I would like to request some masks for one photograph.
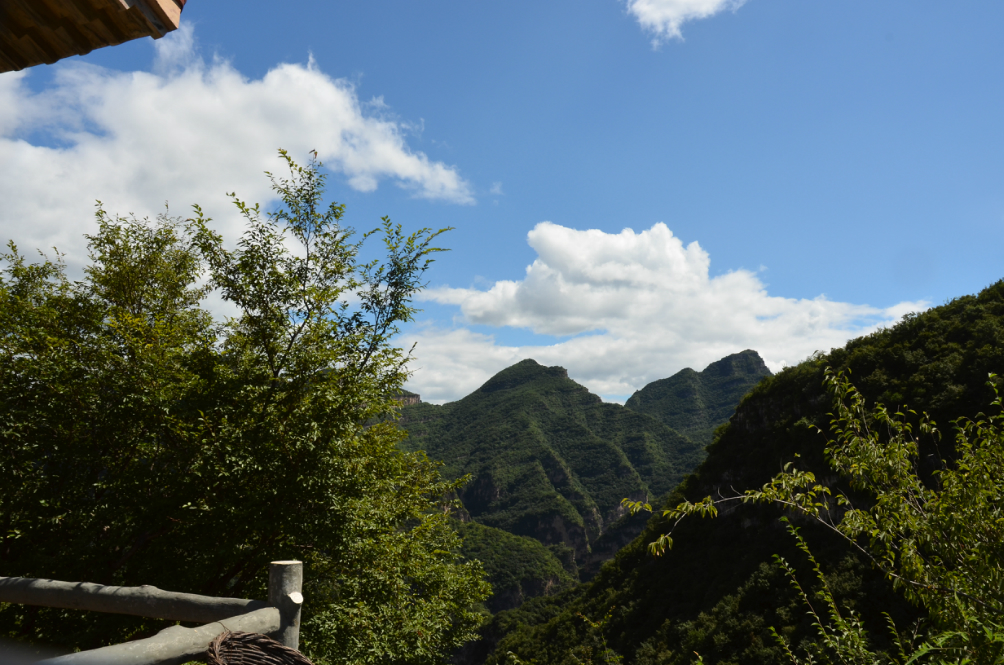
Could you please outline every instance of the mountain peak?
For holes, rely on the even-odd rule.
[[[565,368],[558,366],[548,367],[541,365],[532,359],[525,359],[499,372],[480,387],[480,392],[485,393],[511,389],[536,381],[548,379],[568,379],[568,374]]]
[[[711,363],[701,373],[687,367],[668,378],[650,383],[632,395],[625,405],[630,409],[647,414],[660,420],[674,429],[703,444],[710,443],[716,428],[730,418],[741,398],[764,377],[772,374],[755,350],[744,350]]]
[[[707,377],[752,376],[760,378],[771,373],[760,356],[755,350],[748,349],[737,353],[729,355],[708,365],[700,374]]]

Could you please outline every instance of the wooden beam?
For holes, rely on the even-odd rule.
[[[173,626],[163,630],[153,637],[75,653],[40,661],[37,665],[177,665],[194,660],[204,660],[210,642],[224,630],[275,635],[280,626],[280,613],[278,609],[269,607],[254,612],[193,628]]]
[[[41,579],[0,577],[0,602],[15,603],[139,616],[150,618],[204,623],[219,620],[257,610],[268,606],[265,602],[232,598],[221,598],[165,591],[153,586],[123,587],[101,585],[83,582],[69,582]]]

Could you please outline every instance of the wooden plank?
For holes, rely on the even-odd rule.
[[[0,577],[0,602],[27,604],[68,609],[95,611],[180,621],[201,622],[216,621],[253,611],[267,606],[266,602],[244,599],[211,597],[192,594],[165,591],[153,586],[126,587],[101,585],[83,582],[69,582],[41,579]]]
[[[168,32],[177,29],[180,24],[182,9],[174,0],[138,0],[138,4],[144,5],[150,9],[159,19]]]

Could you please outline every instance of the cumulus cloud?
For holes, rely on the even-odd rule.
[[[411,126],[386,117],[381,106],[360,102],[356,88],[347,81],[330,77],[314,64],[279,64],[259,79],[249,79],[225,61],[205,62],[194,49],[191,28],[183,28],[157,42],[157,59],[152,72],[122,72],[69,62],[56,66],[53,83],[38,93],[27,86],[28,72],[0,74],[0,161],[4,166],[4,178],[0,180],[0,237],[14,238],[25,248],[57,246],[68,253],[71,264],[81,256],[82,233],[91,230],[94,200],[101,199],[109,211],[155,214],[167,199],[178,213],[187,213],[190,204],[201,203],[215,217],[232,216],[224,193],[235,190],[244,200],[265,202],[272,197],[263,170],[279,171],[276,149],[283,146],[300,162],[315,148],[325,165],[356,190],[370,192],[386,181],[404,188],[417,197],[461,204],[473,203],[472,188],[456,169],[409,147],[406,138]]]
[[[664,40],[673,38],[682,39],[681,27],[686,21],[707,18],[722,11],[738,9],[747,0],[627,0],[627,9],[639,22],[642,27],[654,35],[653,45],[657,45]]]
[[[417,343],[413,388],[432,401],[453,400],[467,394],[500,369],[529,356],[544,364],[565,366],[573,377],[600,395],[627,395],[646,384],[688,367],[700,370],[717,359],[748,348],[758,351],[772,371],[798,362],[815,352],[840,346],[849,339],[895,322],[905,313],[926,308],[926,303],[900,303],[888,309],[833,301],[826,298],[798,299],[770,295],[756,273],[740,269],[711,278],[709,254],[695,241],[686,245],[661,222],[639,233],[627,228],[616,235],[597,230],[578,230],[543,221],[528,233],[528,242],[538,255],[520,281],[499,281],[486,290],[442,287],[424,292],[424,299],[459,307],[464,323],[519,328],[557,337],[552,344],[519,347],[498,345],[492,335],[479,334],[462,327],[446,330],[429,327],[412,332],[408,341]]]

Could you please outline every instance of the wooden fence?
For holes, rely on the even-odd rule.
[[[166,628],[153,637],[47,659],[38,663],[48,665],[177,665],[193,660],[204,660],[208,644],[223,631],[263,633],[294,649],[298,649],[302,582],[302,563],[297,561],[277,561],[270,564],[267,602],[252,600],[212,597],[164,591],[152,586],[122,587],[39,579],[0,577],[0,602],[13,603],[131,615],[157,619],[205,623],[196,629],[176,625]]]

